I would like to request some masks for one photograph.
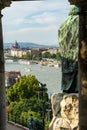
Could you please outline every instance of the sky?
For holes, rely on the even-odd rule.
[[[44,0],[42,1],[30,1],[12,2],[10,6],[11,7],[6,7],[6,8],[2,10],[3,18],[2,17],[3,33],[3,39],[4,43],[10,42],[14,43],[16,39],[19,42],[29,42],[46,45],[54,45],[58,44],[58,29],[63,22],[67,19],[70,8],[71,7],[69,2],[67,1],[69,0]]]

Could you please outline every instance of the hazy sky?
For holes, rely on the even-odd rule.
[[[4,15],[2,19],[3,25],[3,30],[4,42],[15,42],[16,39],[19,42],[31,42],[41,44],[46,44],[50,45],[57,44],[58,42],[58,29],[61,24],[62,23],[63,23],[65,19],[67,19],[70,8],[71,7],[69,2],[67,1],[69,0],[43,0],[45,1],[40,1],[14,2],[9,6],[11,7],[6,7],[6,8],[2,10],[2,14]]]

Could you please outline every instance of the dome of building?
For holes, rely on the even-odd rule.
[[[14,44],[13,44],[12,48],[19,49],[20,47],[20,46],[16,40]]]

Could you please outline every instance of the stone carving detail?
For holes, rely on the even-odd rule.
[[[51,100],[52,106],[53,118],[49,126],[49,130],[78,130],[78,94],[65,94],[65,95],[61,93],[56,93],[52,95]]]

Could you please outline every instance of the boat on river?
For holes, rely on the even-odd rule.
[[[32,70],[29,68],[24,68],[25,73],[26,72],[30,72]]]
[[[28,64],[29,66],[30,62],[31,61],[25,60],[18,60],[18,63],[23,64]]]

